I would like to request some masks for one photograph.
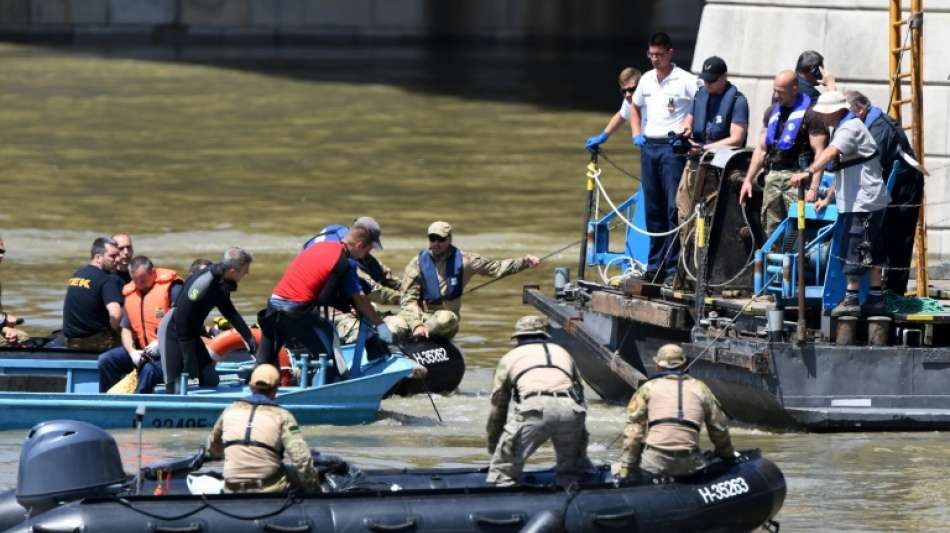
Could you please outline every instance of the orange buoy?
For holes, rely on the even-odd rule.
[[[246,349],[243,339],[238,331],[234,329],[229,329],[206,341],[206,346],[208,350],[218,357],[224,359],[230,353],[234,351]],[[282,386],[294,385],[296,381],[293,374],[293,369],[287,349],[282,347],[278,355],[279,359]],[[261,330],[255,327],[250,329],[255,340],[259,344],[261,341]]]

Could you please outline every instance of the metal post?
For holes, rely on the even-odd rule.
[[[583,280],[585,276],[588,242],[590,236],[588,230],[589,222],[593,216],[594,204],[594,182],[593,178],[597,170],[598,151],[591,151],[590,161],[587,167],[587,178],[586,182],[587,194],[586,206],[583,224],[583,229],[578,269],[578,280]]]
[[[805,183],[803,179],[799,184],[797,203],[797,226],[798,230],[797,241],[797,282],[798,316],[798,324],[797,341],[799,345],[803,345],[807,340],[807,329],[805,295],[805,230],[806,226],[805,217]]]
[[[697,325],[702,320],[706,293],[706,263],[707,255],[705,233],[705,201],[700,201],[697,205],[696,209],[697,213],[695,221],[695,244],[698,260],[695,284],[695,320]]]
[[[910,36],[912,123],[912,140],[918,161],[923,167],[925,151],[923,136],[923,100],[922,29],[923,23],[922,0],[911,0],[911,13],[908,23],[908,29]],[[925,196],[922,190],[918,222],[915,237],[916,289],[918,297],[928,297],[928,287],[927,258],[928,254],[925,203]]]

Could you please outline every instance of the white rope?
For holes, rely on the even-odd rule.
[[[631,229],[641,234],[651,237],[663,237],[675,234],[692,222],[698,214],[698,207],[683,223],[676,227],[665,232],[650,232],[635,225],[620,212],[605,190],[600,179],[601,170],[599,168],[592,176],[601,194],[610,206],[613,213]],[[645,208],[643,205],[638,207]]]

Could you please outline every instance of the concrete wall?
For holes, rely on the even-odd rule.
[[[761,117],[771,100],[771,80],[778,71],[794,67],[799,52],[813,48],[824,54],[826,67],[834,73],[841,89],[856,89],[867,95],[875,104],[885,108],[888,101],[888,2],[884,0],[772,0],[768,2],[751,0],[710,0],[704,9],[693,59],[693,70],[697,72],[706,56],[719,55],[727,61],[732,81],[748,96],[753,120],[751,135],[758,135],[761,128]],[[950,120],[950,54],[945,53],[950,43],[950,0],[926,0],[925,4],[924,27],[924,113],[925,165],[935,170],[926,185],[926,202],[934,205],[928,209],[929,251],[932,258],[942,263],[950,262],[950,211],[944,203],[950,204],[950,146],[947,125]],[[909,118],[909,107],[905,107],[905,126]]]
[[[669,29],[673,35],[683,37],[683,42],[691,42],[704,0],[654,0],[631,2],[624,0],[484,0],[456,3],[448,0],[0,0],[0,33],[25,35],[40,38],[55,36],[72,39],[168,35],[183,37],[235,39],[312,38],[374,39],[379,38],[413,39],[437,36],[483,39],[565,39],[603,41],[631,39],[631,27],[649,24]]]

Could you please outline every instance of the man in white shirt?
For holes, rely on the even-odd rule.
[[[587,139],[585,147],[588,151],[594,152],[598,150],[600,145],[607,141],[610,135],[616,132],[630,117],[631,100],[642,75],[641,71],[632,67],[625,67],[620,73],[618,79],[621,94],[623,98],[621,107],[611,118],[602,133],[591,137]]]
[[[677,226],[676,191],[686,161],[684,149],[681,153],[674,153],[674,142],[686,142],[675,138],[676,135],[689,134],[684,128],[683,122],[690,111],[698,86],[696,77],[672,63],[673,46],[670,37],[664,32],[653,34],[649,42],[648,56],[654,69],[644,74],[633,96],[630,117],[633,143],[641,149],[641,189],[643,193],[647,231],[654,233],[667,232]],[[662,280],[667,284],[671,282],[678,263],[679,244],[676,233],[664,236],[650,238],[650,251],[645,279],[652,281]],[[646,120],[641,126],[642,115]]]

